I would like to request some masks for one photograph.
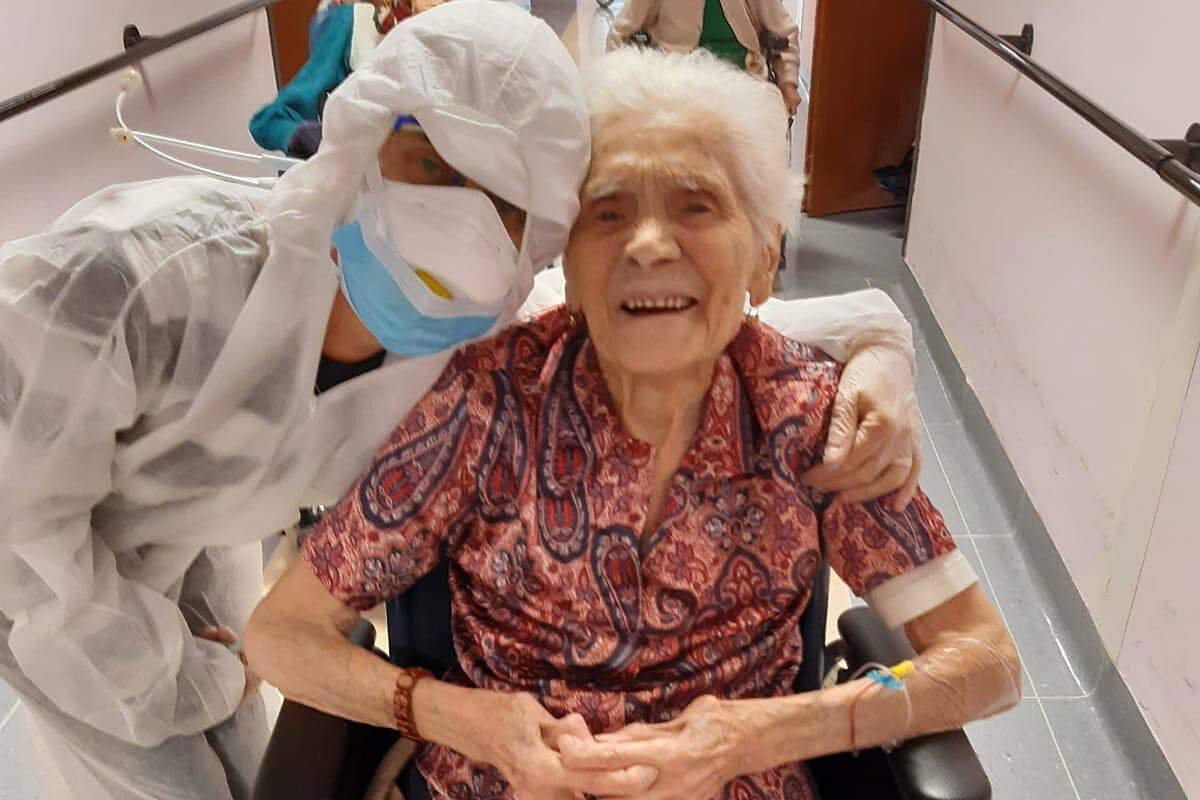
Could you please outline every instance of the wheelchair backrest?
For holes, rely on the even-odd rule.
[[[456,661],[451,628],[449,573],[449,560],[443,558],[434,570],[419,580],[405,594],[388,601],[386,608],[391,662],[400,666],[420,666],[442,676]],[[826,620],[828,606],[829,568],[824,563],[815,578],[811,597],[799,624],[804,647],[803,660],[795,685],[796,692],[820,689],[824,671]]]

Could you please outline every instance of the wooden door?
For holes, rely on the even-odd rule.
[[[275,52],[278,85],[282,86],[289,82],[302,67],[308,58],[308,39],[309,25],[319,4],[319,0],[284,0],[270,9],[270,15]]]
[[[900,204],[878,187],[874,169],[900,163],[915,139],[929,28],[929,9],[922,0],[808,0],[817,3],[811,82],[811,96],[805,152],[808,181],[804,209],[811,217]]]

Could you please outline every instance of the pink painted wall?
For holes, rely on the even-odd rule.
[[[1172,764],[1191,797],[1200,797],[1200,705],[1200,637],[1197,633],[1197,622],[1200,618],[1200,593],[1195,591],[1196,567],[1200,562],[1200,529],[1197,525],[1195,500],[1200,472],[1200,363],[1192,373],[1192,384],[1179,430],[1138,588],[1119,666],[1157,735],[1175,757]]]
[[[138,148],[117,145],[109,135],[121,74],[114,74],[0,125],[0,242],[33,233],[86,194],[106,185],[178,173]],[[154,102],[151,106],[144,94],[128,101],[125,116],[131,127],[238,149],[256,149],[245,129],[251,113],[275,94],[275,79],[266,12],[258,12],[148,59],[144,64]],[[0,34],[0,97],[8,97],[120,52],[123,25],[134,22],[146,36],[167,32],[228,7],[233,0],[195,0],[185,3],[140,0],[70,3],[6,3]]]
[[[1135,160],[956,29],[940,22],[934,39],[907,259],[1085,600],[1098,619],[1113,572],[1114,518],[1124,499],[1167,337],[1190,260],[1200,213]],[[1148,0],[1136,7],[1116,0],[1062,0],[1058,2],[957,0],[956,6],[994,32],[1016,32],[1024,21],[1036,24],[1035,58],[1151,137],[1179,137],[1200,111],[1200,86],[1193,78],[1200,5],[1190,0]],[[1191,500],[1200,452],[1200,433],[1179,441],[1133,609],[1137,634],[1112,653],[1189,792],[1200,798],[1200,775],[1190,761],[1200,749],[1200,694],[1186,682],[1200,683],[1200,652],[1179,647],[1180,631],[1168,622],[1168,608],[1199,610],[1183,566],[1197,563],[1195,523],[1188,526],[1189,509],[1166,505]],[[1200,398],[1195,390],[1186,414],[1200,427]]]

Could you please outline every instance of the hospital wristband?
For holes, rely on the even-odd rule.
[[[397,729],[406,739],[415,742],[421,742],[426,741],[417,732],[412,712],[412,693],[418,682],[424,679],[435,677],[428,670],[417,668],[406,668],[401,670],[397,676],[393,699],[394,722]]]

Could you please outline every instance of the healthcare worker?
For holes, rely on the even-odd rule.
[[[288,172],[270,194],[195,177],[112,187],[82,201],[40,235],[6,244],[0,253],[0,675],[15,689],[74,798],[247,798],[268,733],[263,704],[234,640],[261,595],[261,539],[293,523],[300,507],[338,499],[413,403],[434,383],[456,345],[498,330],[518,313],[539,268],[563,251],[589,155],[588,125],[575,66],[550,28],[513,6],[481,0],[455,0],[400,25],[326,103],[323,146],[314,158]],[[863,293],[849,300],[809,301],[793,325],[832,323],[809,339],[841,355],[908,351],[907,326],[893,305]],[[854,399],[844,407],[848,427],[889,397],[910,408],[911,371],[885,369],[874,356],[850,362],[866,364]],[[389,352],[382,365],[315,396],[314,383],[333,363],[368,360],[381,346]],[[907,430],[867,436],[908,453]],[[562,298],[550,285],[540,302]]]

